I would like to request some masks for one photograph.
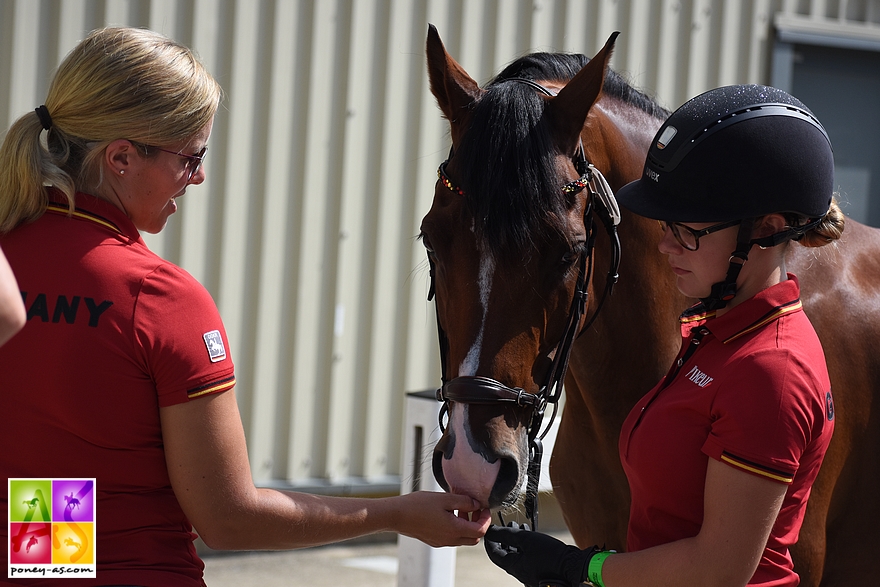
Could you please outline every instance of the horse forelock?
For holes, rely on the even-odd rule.
[[[542,116],[546,102],[532,87],[509,81],[518,78],[539,82],[554,81],[565,84],[589,62],[589,58],[581,54],[536,52],[522,57],[510,63],[486,86],[486,92],[474,105],[471,126],[464,135],[457,152],[460,157],[460,182],[466,194],[467,204],[475,219],[474,226],[479,238],[494,254],[511,253],[520,256],[540,239],[562,232],[565,213],[572,204],[560,187],[571,178],[560,178],[555,162],[559,154],[548,125]],[[634,88],[613,70],[607,69],[602,93],[662,120],[671,113],[648,96]]]
[[[551,232],[561,230],[560,224],[570,203],[569,198],[560,189],[565,182],[559,177],[556,161],[559,154],[547,123],[543,118],[545,102],[531,87],[514,83],[501,83],[489,87],[474,107],[471,124],[455,154],[460,158],[458,168],[467,204],[475,220],[474,225],[478,237],[494,254],[521,254]]]

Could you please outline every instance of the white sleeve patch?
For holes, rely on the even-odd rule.
[[[222,337],[219,330],[214,330],[203,334],[203,338],[206,345],[209,357],[212,363],[221,361],[226,359],[227,354],[223,342]]]

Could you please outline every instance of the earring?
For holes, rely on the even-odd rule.
[[[125,171],[123,170],[121,170],[119,171],[120,175],[124,175]]]

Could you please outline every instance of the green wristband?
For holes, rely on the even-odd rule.
[[[602,578],[601,570],[605,560],[615,551],[604,551],[596,554],[591,558],[588,565],[587,578],[588,583],[597,587],[605,587]]]

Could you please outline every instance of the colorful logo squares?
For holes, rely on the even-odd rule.
[[[9,578],[55,577],[60,578],[95,577],[95,538],[96,534],[95,479],[8,479],[8,544]]]

